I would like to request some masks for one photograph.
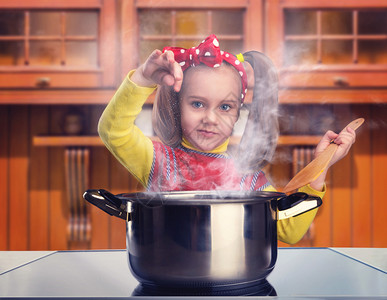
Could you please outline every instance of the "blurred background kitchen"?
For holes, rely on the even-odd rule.
[[[105,106],[128,71],[143,62],[153,49],[171,45],[189,47],[197,44],[211,32],[218,36],[222,49],[235,53],[251,50],[263,51],[276,63],[280,79],[280,137],[275,159],[265,170],[275,186],[282,187],[312,158],[313,149],[323,133],[329,129],[338,131],[355,118],[364,117],[367,121],[358,131],[357,141],[348,156],[331,169],[327,182],[328,190],[318,214],[308,233],[296,246],[329,247],[387,247],[387,202],[384,198],[387,192],[387,2],[383,0],[314,1],[310,0],[203,0],[190,1],[170,0],[61,0],[49,1],[27,0],[0,0],[0,250],[125,249],[125,224],[86,203],[81,197],[86,188],[104,188],[116,193],[141,190],[140,186],[104,147],[97,136],[97,122]],[[152,96],[137,123],[149,136],[153,136],[151,119]],[[242,132],[243,125],[235,130],[234,144]],[[252,100],[249,90],[247,103]]]

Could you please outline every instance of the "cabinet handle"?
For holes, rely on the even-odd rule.
[[[48,87],[50,84],[50,80],[52,80],[48,77],[38,77],[36,81],[36,86],[41,87],[41,88]]]
[[[344,87],[345,86],[349,86],[348,79],[345,77],[339,76],[337,76],[333,78],[334,84],[336,86]]]

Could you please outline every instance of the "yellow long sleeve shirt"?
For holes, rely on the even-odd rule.
[[[108,149],[133,176],[145,187],[148,185],[154,156],[154,149],[152,141],[142,133],[140,129],[134,124],[135,119],[141,111],[142,107],[146,100],[156,88],[142,87],[138,86],[129,79],[133,71],[131,71],[118,89],[101,116],[98,126],[98,131],[101,138]],[[278,239],[286,243],[293,244],[300,240],[307,231],[317,212],[317,208],[301,215],[277,221]],[[313,189],[309,185],[299,189],[299,191],[318,196],[322,198],[326,191],[317,191]],[[216,149],[210,153],[224,153],[227,149],[227,142]],[[271,185],[264,187],[264,191],[275,191],[275,188]],[[193,148],[183,139],[183,147]]]

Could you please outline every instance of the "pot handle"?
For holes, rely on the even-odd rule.
[[[301,192],[297,192],[279,199],[277,204],[278,210],[278,220],[285,219],[291,217],[296,216],[318,207],[322,205],[322,200],[320,197],[309,195],[305,193]]]
[[[90,203],[96,206],[105,212],[112,216],[115,216],[122,219],[129,221],[131,220],[131,214],[125,210],[125,206],[121,200],[109,192],[105,190],[101,190],[89,189],[83,194],[83,198]]]
[[[125,208],[120,206],[122,206],[122,201],[115,196],[111,193],[108,191],[103,189],[99,189],[98,191],[98,195],[99,194],[112,204],[115,207],[120,209],[121,208]]]

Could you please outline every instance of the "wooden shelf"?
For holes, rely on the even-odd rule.
[[[283,146],[300,145],[309,146],[313,146],[317,145],[320,140],[321,140],[322,136],[308,135],[284,135],[279,137],[278,141],[278,145]]]
[[[44,104],[49,105],[106,105],[115,93],[115,89],[82,89],[78,90],[74,89],[70,90],[37,90],[0,90],[0,104],[17,105],[23,104],[28,105],[40,105]],[[294,88],[292,89],[280,89],[279,94],[279,104],[368,104],[387,103],[387,89],[314,89]],[[251,103],[252,92],[248,91],[245,103]],[[146,104],[153,104],[155,93],[153,93],[146,102]]]
[[[226,1],[220,0],[203,0],[195,1],[195,4],[189,1],[164,0],[163,1],[143,0],[136,0],[136,7],[139,8],[186,8],[198,7],[202,8],[207,7],[211,8],[215,7],[228,8],[243,8],[248,6],[249,2],[245,0],[230,0]]]
[[[387,103],[387,89],[313,89],[284,89],[279,91],[279,102],[282,104],[368,104]]]
[[[0,90],[0,104],[26,104],[30,105],[37,104],[53,104],[57,105],[82,104],[107,104],[115,93],[115,89],[73,89],[69,90],[55,89],[48,90],[34,89],[18,90],[9,89],[5,90]]]
[[[279,136],[277,144],[279,146],[291,146],[295,145],[306,146],[315,146],[320,140],[322,136],[308,135],[281,135],[283,136]],[[241,138],[242,137],[232,136],[230,140],[230,144],[235,144],[239,143],[239,142]]]
[[[33,146],[56,147],[96,147],[105,146],[99,136],[33,136]],[[317,144],[321,138],[320,136],[307,135],[299,136],[280,136],[278,140],[278,146],[289,146],[296,145],[313,146]],[[232,136],[229,144],[236,144],[240,142],[240,137]],[[149,137],[153,140],[158,140],[158,137]]]
[[[36,146],[61,147],[84,146],[86,147],[93,146],[104,146],[102,140],[97,136],[33,136],[33,145]]]
[[[57,147],[99,147],[104,145],[102,141],[99,136],[34,136],[32,142],[34,146]],[[157,137],[149,137],[153,140],[157,140]]]

